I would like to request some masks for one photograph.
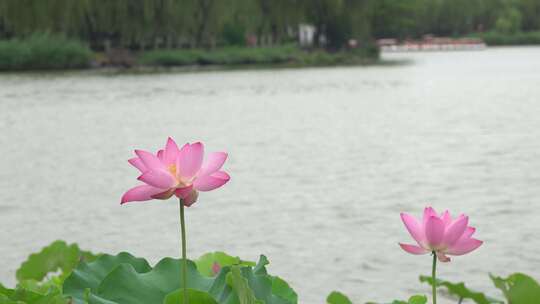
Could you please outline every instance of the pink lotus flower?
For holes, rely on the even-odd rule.
[[[216,275],[221,271],[221,267],[219,263],[215,262],[214,262],[212,266],[212,272],[215,276]]]
[[[434,209],[430,207],[425,207],[422,223],[406,213],[401,213],[401,218],[407,229],[419,246],[399,243],[402,249],[409,253],[419,255],[434,252],[441,262],[447,262],[451,259],[446,255],[452,255],[457,256],[466,254],[478,248],[483,242],[472,237],[476,229],[468,226],[469,216],[461,215],[453,220],[448,210],[438,216]]]
[[[142,150],[135,150],[136,157],[128,160],[129,163],[139,170],[142,174],[137,178],[144,183],[129,190],[122,196],[121,204],[134,201],[145,201],[153,199],[167,199],[174,195],[182,199],[185,206],[191,206],[198,199],[198,191],[210,191],[220,187],[229,181],[230,177],[226,172],[220,170],[227,158],[227,152],[217,152],[209,153],[204,161],[204,145],[199,142],[191,144],[187,143],[180,150],[172,138],[168,138],[167,144],[163,150],[159,150],[156,155]]]

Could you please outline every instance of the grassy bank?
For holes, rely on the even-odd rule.
[[[159,50],[146,52],[141,54],[138,59],[138,63],[144,66],[190,66],[199,65],[203,66],[208,65],[240,66],[245,65],[279,65],[302,66],[315,66],[349,64],[361,64],[375,61],[378,57],[378,50],[374,48],[334,52],[329,52],[321,50],[307,51],[301,49],[294,45],[259,48],[244,48],[234,47],[222,48],[211,50],[190,49],[170,50]]]
[[[528,32],[503,33],[492,31],[493,32],[488,32],[471,35],[471,37],[475,37],[480,38],[484,40],[488,46],[500,46],[523,45],[540,45],[540,31]]]
[[[63,37],[47,35],[48,34],[36,34],[24,39],[16,39],[0,41],[0,70],[6,71],[13,70],[31,70],[54,69],[66,69],[83,68],[88,66],[92,57],[92,52],[84,45],[77,41],[67,39]]]
[[[273,47],[223,47],[210,50],[196,49],[182,49],[156,50],[134,53],[126,50],[120,51],[121,56],[110,54],[98,54],[93,52],[86,46],[80,42],[46,34],[36,34],[24,39],[16,39],[0,41],[0,71],[35,70],[57,70],[81,68],[89,68],[94,61],[93,66],[106,66],[155,67],[175,67],[190,66],[195,67],[212,66],[235,67],[254,66],[322,66],[350,64],[362,64],[375,62],[379,57],[378,49],[373,47],[334,52],[328,52],[324,50],[304,50],[293,44]]]

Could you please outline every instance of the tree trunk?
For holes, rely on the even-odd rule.
[[[199,4],[200,4],[199,8],[200,16],[199,14],[200,19],[198,20],[199,22],[196,32],[195,41],[196,46],[198,47],[202,46],[205,34],[207,30],[208,22],[209,17],[211,8],[213,4],[213,0],[199,0]]]

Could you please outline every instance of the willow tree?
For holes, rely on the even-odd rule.
[[[271,43],[281,43],[283,39],[291,29],[295,29],[302,19],[304,14],[301,1],[297,0],[255,0],[260,16],[257,23],[256,32],[259,40],[264,40],[263,37],[268,36],[270,37]]]
[[[253,12],[253,0],[231,0],[227,1],[217,0],[181,0],[181,6],[184,10],[181,28],[183,27],[182,33],[189,37],[191,47],[211,47],[216,45],[223,30],[224,25],[229,22],[246,24],[244,25],[248,26],[252,24],[251,17],[257,12]]]
[[[536,0],[520,0],[517,5],[519,8],[523,17],[522,24],[522,29],[525,31],[536,31],[540,30],[540,1]]]
[[[190,34],[187,30],[194,11],[194,2],[189,0],[91,0],[91,6],[88,16],[90,30],[93,41],[99,44],[105,42],[115,47],[128,47],[134,49],[139,49],[178,46],[182,44],[182,38],[187,41]]]
[[[0,38],[2,38],[7,37],[8,33],[6,27],[6,23],[4,15],[4,13],[6,9],[6,2],[4,1],[0,1]]]
[[[338,19],[342,15],[344,6],[344,0],[303,0],[304,11],[307,21],[313,23],[315,27],[314,41],[316,46],[321,46],[321,38],[324,37],[331,40],[328,30],[329,26]]]
[[[136,46],[145,44],[148,36],[152,34],[153,25],[152,20],[154,13],[152,0],[117,0],[113,1],[103,0],[89,0],[91,8],[87,16],[88,32],[94,48],[99,47],[125,47]]]
[[[353,38],[362,43],[372,39],[369,16],[369,11],[370,5],[369,0],[345,0],[341,19],[350,27],[346,31],[349,36],[348,38]]]
[[[2,19],[6,30],[12,33],[16,36],[26,36],[35,32],[42,32],[59,33],[77,37],[83,34],[85,23],[85,17],[90,8],[89,3],[90,0],[81,0],[77,1],[69,0],[0,0],[0,19]]]
[[[189,28],[192,21],[195,8],[195,3],[190,0],[161,0],[161,2],[155,2],[154,12],[155,12],[154,18],[155,22],[154,35],[156,37],[161,37],[164,42],[162,46],[170,48],[184,46],[192,44],[191,34]]]

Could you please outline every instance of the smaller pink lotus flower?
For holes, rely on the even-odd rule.
[[[212,266],[212,272],[215,276],[216,275],[221,271],[221,266],[218,264],[220,263],[214,262]]]
[[[136,201],[145,201],[153,199],[167,199],[174,195],[182,199],[184,205],[188,207],[195,203],[198,197],[198,191],[210,191],[220,187],[229,181],[230,177],[226,172],[220,170],[227,158],[227,152],[210,152],[204,162],[204,145],[199,142],[191,144],[187,143],[180,150],[172,138],[168,138],[167,144],[163,150],[159,150],[156,155],[142,150],[135,150],[136,157],[128,160],[129,163],[139,170],[142,174],[137,178],[144,183],[129,190],[122,196],[121,204]]]
[[[399,243],[402,249],[409,253],[419,255],[434,252],[441,262],[449,262],[450,258],[446,255],[452,255],[457,256],[466,254],[478,248],[483,242],[472,237],[476,229],[468,226],[469,218],[463,214],[453,220],[449,212],[445,211],[439,216],[432,207],[426,207],[424,211],[423,220],[420,222],[412,216],[405,213],[401,213],[401,218],[407,229],[419,246],[408,244]]]

